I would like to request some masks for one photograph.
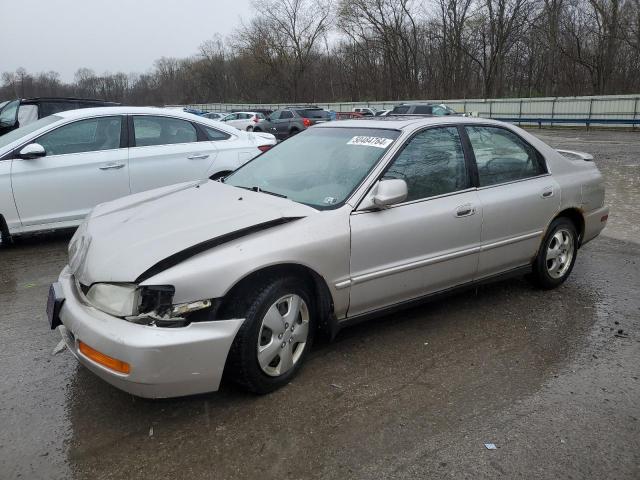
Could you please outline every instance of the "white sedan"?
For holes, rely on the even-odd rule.
[[[4,243],[17,234],[77,226],[91,208],[98,204],[131,194],[181,182],[209,178],[216,179],[226,175],[276,143],[272,134],[243,132],[219,122],[182,112],[156,108],[122,107],[109,107],[68,111],[49,116],[0,137],[0,232]]]
[[[259,123],[260,121],[265,119],[265,117],[262,113],[256,112],[233,112],[219,120],[240,130],[252,131],[255,125]]]

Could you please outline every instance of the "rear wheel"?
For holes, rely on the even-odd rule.
[[[296,128],[294,128],[290,130],[290,136],[293,136],[299,133],[299,130]]]
[[[576,229],[572,221],[565,217],[559,217],[552,222],[544,239],[533,265],[533,270],[530,278],[534,284],[544,289],[552,289],[562,284],[569,276],[574,266],[577,254],[578,240]]]
[[[270,277],[258,288],[245,289],[230,300],[226,315],[232,318],[246,318],[237,334],[228,356],[226,371],[228,378],[249,391],[262,394],[270,392],[288,383],[297,373],[307,355],[313,341],[315,326],[315,312],[309,291],[297,277]]]

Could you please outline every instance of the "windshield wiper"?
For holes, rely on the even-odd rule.
[[[268,194],[271,195],[282,198],[288,198],[286,195],[278,193],[265,190],[258,186],[248,187],[243,186],[239,186],[239,188],[244,188],[242,189],[250,190],[255,192]]]

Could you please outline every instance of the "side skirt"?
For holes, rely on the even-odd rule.
[[[439,291],[435,292],[409,300],[391,305],[343,319],[336,322],[336,334],[343,328],[358,324],[366,321],[416,306],[432,301],[443,298],[480,285],[491,283],[501,280],[524,275],[532,271],[531,265],[525,265],[504,272],[465,283]]]

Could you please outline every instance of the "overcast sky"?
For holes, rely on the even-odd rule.
[[[241,18],[247,19],[250,13],[250,0],[0,0],[0,71],[14,71],[21,66],[31,73],[53,70],[59,72],[63,80],[71,81],[77,69],[83,67],[91,68],[97,73],[118,71],[142,73],[151,68],[154,60],[161,57],[185,57],[196,53],[200,44],[217,33],[226,36],[239,24]]]

